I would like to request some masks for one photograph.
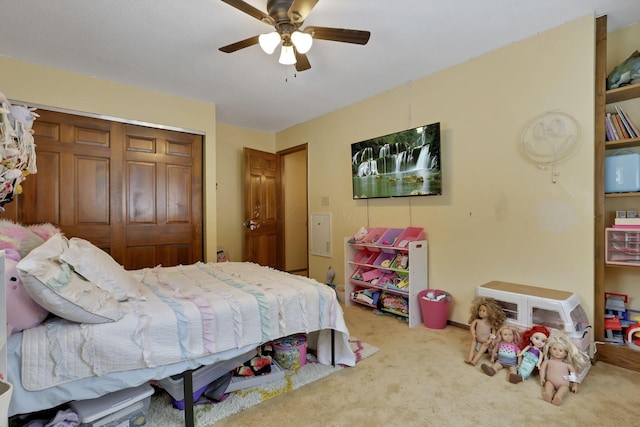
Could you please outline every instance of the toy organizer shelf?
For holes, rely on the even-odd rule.
[[[382,310],[408,319],[409,327],[423,323],[417,294],[428,287],[427,260],[428,256],[427,242],[422,228],[410,227],[408,228],[370,228],[366,236],[356,241],[353,237],[345,238],[345,302],[347,306],[358,304],[374,309],[378,308]]]

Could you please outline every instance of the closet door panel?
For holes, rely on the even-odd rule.
[[[74,199],[79,202],[74,205],[76,206],[75,219],[75,224],[97,224],[108,225],[110,221],[110,183],[109,179],[110,164],[109,159],[101,158],[94,158],[81,156],[75,158],[75,165],[76,185]]]
[[[145,260],[155,256],[154,265],[165,265],[188,264],[203,259],[202,240],[202,138],[196,135],[148,128],[128,124],[125,128],[125,161],[127,165],[126,188],[128,202],[126,228],[126,258],[132,263],[136,262],[135,258],[144,254]]]

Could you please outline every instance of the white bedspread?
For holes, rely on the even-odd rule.
[[[336,362],[352,366],[356,363],[348,343],[348,331],[344,322],[342,310],[331,288],[314,280],[247,263],[198,263],[189,266],[163,267],[141,270],[135,273],[146,286],[143,300],[129,301],[122,304],[125,314],[119,322],[99,324],[77,324],[59,318],[23,332],[22,351],[22,385],[27,390],[39,390],[74,380],[116,372],[163,365],[249,345],[256,345],[296,333],[336,329]],[[321,334],[318,339],[318,355],[321,363],[330,363],[330,340]]]

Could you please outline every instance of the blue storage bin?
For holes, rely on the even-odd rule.
[[[617,152],[610,156],[606,157],[605,162],[605,193],[637,192],[640,191],[640,154],[631,152],[628,150],[624,150],[625,154],[618,154],[622,152]]]

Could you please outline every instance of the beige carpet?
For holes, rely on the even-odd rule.
[[[432,330],[420,325],[411,329],[404,323],[390,316],[378,316],[368,309],[358,306],[345,308],[345,317],[351,334],[379,348],[380,352],[351,368],[347,368],[293,391],[267,401],[217,423],[214,427],[259,426],[269,427],[298,426],[468,426],[637,426],[640,419],[640,374],[600,362],[593,366],[577,393],[568,395],[562,406],[557,407],[543,401],[538,376],[516,385],[508,383],[506,369],[491,377],[486,376],[478,366],[472,367],[463,362],[469,343],[469,331],[448,325],[445,330]]]

